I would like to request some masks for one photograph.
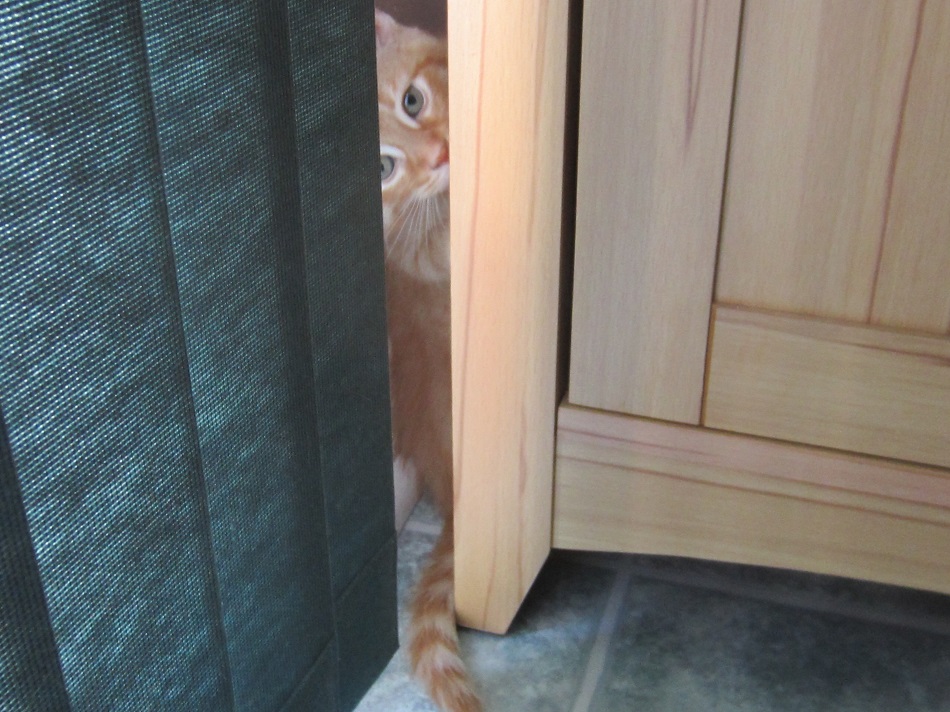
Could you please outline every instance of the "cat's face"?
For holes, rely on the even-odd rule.
[[[380,173],[383,201],[387,259],[396,261],[405,268],[416,262],[414,270],[423,269],[447,269],[447,246],[433,244],[433,240],[446,241],[449,175],[447,58],[445,42],[416,29],[401,26],[385,13],[376,11],[376,26],[379,118],[380,124]],[[419,255],[421,250],[436,251],[438,255]],[[430,264],[434,258],[440,265]]]

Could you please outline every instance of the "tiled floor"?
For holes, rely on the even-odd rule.
[[[950,712],[950,597],[812,575],[670,558],[556,552],[545,566],[507,637],[462,631],[463,654],[484,699],[487,712],[818,712]],[[430,712],[434,709],[411,679],[401,650],[362,702],[356,712]],[[425,502],[417,508],[399,539],[399,595],[403,604],[438,533],[439,522]]]

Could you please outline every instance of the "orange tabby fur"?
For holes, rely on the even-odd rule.
[[[444,517],[443,529],[414,594],[408,646],[412,668],[438,706],[447,712],[478,712],[482,709],[459,654],[454,602],[454,552],[452,526],[451,372],[448,213],[448,146],[447,61],[445,42],[416,29],[401,26],[385,13],[376,11],[377,60],[381,145],[381,175],[383,195],[394,456],[410,462]]]

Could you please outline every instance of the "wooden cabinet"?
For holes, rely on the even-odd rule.
[[[568,395],[558,410],[551,546],[683,555],[844,575],[950,592],[950,4],[893,0],[586,0],[584,7],[579,105],[575,255],[572,289]],[[522,482],[550,482],[547,472],[522,470]],[[505,580],[504,565],[483,577]],[[544,308],[522,300],[520,314]],[[457,441],[466,442],[465,426],[456,430]]]

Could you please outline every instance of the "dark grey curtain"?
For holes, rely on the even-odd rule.
[[[350,710],[396,649],[394,543],[379,187],[372,0],[0,0],[0,598],[0,711],[71,710],[91,711]]]

